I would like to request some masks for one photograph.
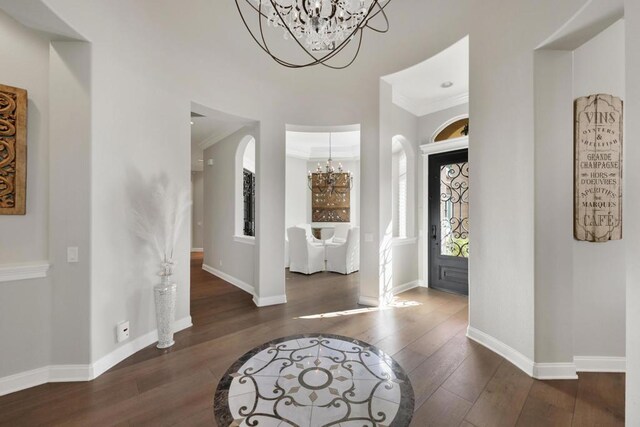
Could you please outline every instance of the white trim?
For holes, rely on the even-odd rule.
[[[380,306],[379,298],[362,296],[359,296],[358,303],[358,305],[368,306],[372,307],[376,307]]]
[[[204,249],[202,248],[191,248],[191,252],[204,252]]]
[[[420,117],[460,105],[463,105],[469,103],[469,92],[467,92],[447,97],[435,99],[416,99],[407,97],[394,90],[392,96],[392,102],[396,105],[419,117]]]
[[[233,238],[235,242],[252,245],[255,245],[255,238],[254,236],[234,235]]]
[[[49,366],[44,367],[0,378],[0,396],[2,396],[25,389],[46,383],[48,382],[49,376]]]
[[[285,304],[287,302],[286,295],[281,295],[265,297],[260,297],[256,294],[255,289],[252,285],[246,283],[241,280],[229,275],[204,263],[202,269],[214,275],[248,293],[253,296],[253,302],[258,307],[262,307],[281,304]]]
[[[45,278],[50,267],[50,264],[46,262],[41,262],[37,263],[14,264],[10,265],[0,265],[0,282],[4,282],[24,280],[30,279]]]
[[[248,125],[245,123],[238,123],[236,124],[229,124],[225,126],[218,132],[212,134],[197,144],[200,149],[205,150],[231,135],[237,132]]]
[[[49,373],[48,382],[79,382],[90,381],[96,378],[99,375],[94,375],[95,370],[93,365],[53,365],[48,367]]]
[[[473,327],[469,326],[467,329],[467,337],[491,350],[506,359],[530,376],[534,377],[534,362],[523,354],[493,337]]]
[[[392,246],[392,247],[399,246],[410,245],[414,244],[418,242],[418,238],[416,237],[394,237],[391,242]]]
[[[273,305],[285,304],[287,301],[286,295],[282,295],[267,297],[259,297],[256,295],[254,295],[253,300],[254,304],[258,307],[272,306]]]
[[[214,268],[206,264],[203,264],[202,269],[237,287],[242,290],[252,295],[255,295],[255,290],[253,286],[247,283],[228,274]]]
[[[92,364],[80,365],[51,365],[11,375],[0,379],[0,396],[51,382],[71,382],[90,381],[98,377],[112,367],[144,348],[157,342],[157,330],[153,330],[115,349]],[[192,326],[191,316],[187,316],[174,322],[174,331],[178,332]]]
[[[418,280],[414,280],[414,281],[409,282],[392,288],[392,291],[393,295],[397,295],[408,291],[415,288],[423,286],[422,285],[422,281]]]
[[[535,363],[521,353],[491,336],[479,330],[469,326],[467,330],[467,337],[484,346],[511,362],[531,377],[541,380],[571,380],[579,378],[577,372],[626,373],[626,357],[609,357],[575,356],[574,363]]]
[[[626,357],[605,357],[583,356],[574,356],[574,362],[578,372],[597,372],[620,373],[626,372]]]
[[[147,333],[126,343],[115,350],[99,359],[93,363],[93,378],[98,377],[109,369],[136,352],[158,341],[158,337],[157,330],[155,329]],[[178,332],[192,326],[192,321],[190,315],[174,322],[173,326],[174,332]]]
[[[331,126],[316,126],[298,125],[286,124],[286,131],[295,132],[311,133],[315,132],[322,133],[332,133],[349,132],[360,131],[361,127],[360,124],[343,125]]]
[[[469,136],[463,136],[463,137],[451,139],[445,141],[437,142],[433,142],[426,144],[421,145],[420,147],[423,156],[441,153],[463,149],[468,149],[469,145]]]
[[[539,380],[572,380],[579,379],[576,370],[576,365],[573,363],[534,363],[534,372],[533,377]]]

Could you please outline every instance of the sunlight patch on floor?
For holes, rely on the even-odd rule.
[[[422,305],[420,302],[414,301],[401,300],[395,297],[389,304],[383,306],[363,308],[318,314],[297,317],[294,319],[318,319],[339,317],[353,315],[397,309],[414,307]]]

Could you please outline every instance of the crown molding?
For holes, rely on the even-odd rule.
[[[308,150],[303,150],[292,147],[287,147],[286,152],[286,156],[309,161],[319,161],[326,162],[328,155],[327,153],[319,153],[319,151],[324,151],[327,147],[312,147]],[[337,161],[355,161],[360,159],[359,145],[354,145],[347,147],[333,147],[332,160]]]
[[[407,97],[395,91],[393,93],[393,103],[402,108],[419,117],[430,114],[460,105],[468,104],[469,100],[469,93],[467,92],[460,94],[454,96],[436,99],[415,99]]]
[[[223,128],[221,131],[214,133],[197,144],[203,150],[205,150],[241,129],[247,125],[245,124],[234,124]]]

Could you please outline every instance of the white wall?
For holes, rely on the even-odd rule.
[[[3,83],[25,88],[29,91],[28,141],[27,216],[0,217],[0,265],[17,262],[45,261],[52,265],[47,278],[0,283],[0,338],[3,342],[1,353],[0,377],[57,363],[84,364],[90,362],[90,312],[89,305],[90,283],[90,245],[89,232],[90,210],[90,160],[89,143],[91,110],[89,80],[90,51],[86,43],[52,41],[12,20],[0,11],[0,31],[4,40],[2,56],[12,64],[0,70],[0,79]],[[69,246],[79,247],[79,263],[66,263],[66,253]],[[57,168],[48,168],[51,161]]]
[[[624,238],[626,247],[627,271],[627,305],[626,315],[627,319],[626,342],[627,362],[626,385],[626,424],[631,426],[640,424],[640,334],[636,325],[640,324],[640,265],[637,261],[638,255],[637,243],[640,239],[640,222],[632,220],[625,222]],[[640,38],[640,3],[634,0],[626,0],[624,3],[625,9],[626,61],[626,95],[625,104],[627,121],[626,126],[627,135],[640,135],[640,121],[636,119],[640,114],[640,82],[637,77],[640,73],[640,51],[637,47],[637,42]],[[625,212],[626,218],[640,218],[640,168],[634,167],[628,167],[625,172]],[[628,137],[625,152],[627,164],[637,164],[640,157],[640,144],[635,143]]]
[[[529,360],[534,360],[534,238],[534,70],[533,53],[535,48],[560,27],[585,3],[581,0],[570,0],[559,2],[550,0],[502,2],[496,0],[475,5],[471,12],[475,14],[470,33],[470,145],[469,152],[471,193],[470,197],[471,239],[474,251],[469,261],[470,275],[470,326],[505,344]],[[497,20],[487,12],[494,7],[510,19]],[[503,213],[508,206],[508,215]]]
[[[204,222],[204,172],[192,171],[192,198],[193,202],[192,207],[192,217],[191,226],[192,224],[191,248],[196,249],[203,248]]]
[[[599,244],[575,241],[573,237],[573,167],[567,166],[573,164],[573,103],[576,98],[597,93],[607,93],[625,98],[624,21],[619,21],[573,51],[545,49],[536,52],[535,60],[536,72],[536,242],[536,305],[536,363],[574,363],[574,357],[605,358],[625,358],[625,305],[626,269],[624,241],[615,241]]]
[[[572,51],[540,50],[535,57],[536,74],[535,79],[536,96],[535,113],[536,122],[535,161],[536,166],[535,187],[535,308],[536,361],[546,363],[573,363],[574,352],[573,237],[573,124]]]
[[[293,157],[287,156],[286,161],[286,189],[285,228],[292,227],[304,223],[309,223],[310,199],[310,191],[307,184],[308,164],[307,160]]]
[[[0,68],[0,80],[2,84],[28,89],[27,194],[27,214],[23,216],[0,216],[0,267],[20,263],[48,261],[49,257],[48,223],[49,219],[48,203],[49,191],[48,177],[49,131],[48,96],[49,80],[49,40],[15,21],[4,13],[0,11],[0,55],[5,65]],[[49,364],[50,357],[52,284],[50,278],[10,282],[0,282],[0,340],[3,344],[0,348],[0,377]]]
[[[204,264],[222,272],[252,287],[255,287],[254,268],[254,257],[255,245],[242,242],[238,242],[234,240],[236,215],[235,210],[237,197],[242,201],[242,193],[236,194],[235,179],[237,174],[242,174],[242,170],[236,170],[236,153],[243,139],[248,135],[258,138],[258,129],[254,127],[245,127],[208,148],[204,152],[204,180],[203,185],[206,190],[204,194],[204,234],[203,238],[204,258]],[[214,163],[212,167],[207,164],[210,158]]]
[[[602,244],[573,241],[572,247],[573,257],[574,319],[574,350],[576,356],[608,356],[625,357],[626,250],[625,241],[613,241]],[[573,57],[573,98],[600,93],[612,94],[626,100],[625,91],[625,30],[624,21],[619,21],[582,46],[575,50]],[[623,172],[634,166],[628,159],[624,163]],[[634,144],[633,139],[627,137],[625,143]],[[623,181],[623,189],[626,189],[627,181]],[[570,165],[570,157],[565,160]],[[571,233],[571,229],[567,229],[565,233]],[[633,119],[627,115],[625,119]]]
[[[91,304],[88,304],[94,291],[91,286],[92,249],[91,244],[91,173],[92,169],[91,124],[92,105],[91,96],[91,47],[87,42],[53,41],[50,50],[50,165],[56,165],[50,168],[50,243],[49,259],[52,264],[51,279],[53,284],[52,301],[52,364],[72,364],[85,365],[91,362]],[[67,263],[67,247],[78,247],[79,256],[78,263]],[[115,324],[105,332],[114,342]],[[108,296],[114,300],[113,293]]]
[[[12,65],[0,68],[0,80],[2,84],[26,89],[28,93],[27,190],[27,215],[5,215],[0,217],[0,264],[21,263],[48,260],[48,198],[49,194],[48,173],[49,168],[48,161],[48,135],[49,117],[48,113],[49,67],[49,39],[23,26],[4,13],[0,13],[0,35],[3,41],[0,52],[6,64]]]

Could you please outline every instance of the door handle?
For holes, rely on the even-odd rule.
[[[435,240],[437,239],[437,227],[434,225],[432,225],[431,228],[431,238]]]

